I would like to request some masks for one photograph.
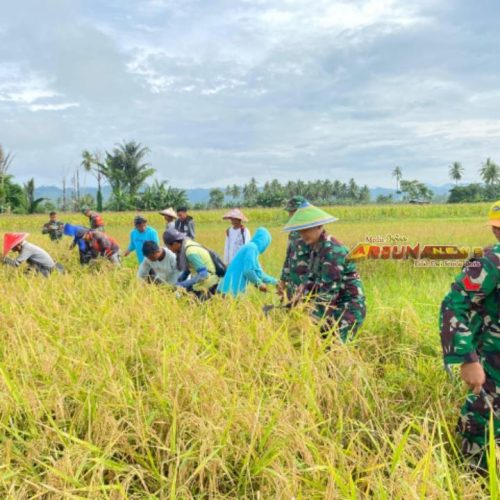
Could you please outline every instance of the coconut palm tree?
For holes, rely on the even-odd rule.
[[[128,141],[116,146],[111,153],[106,152],[106,158],[103,164],[100,163],[102,175],[107,179],[113,191],[114,203],[115,209],[120,210],[132,207],[136,202],[136,198],[139,191],[144,184],[147,178],[155,173],[155,169],[151,168],[149,163],[143,161],[145,157],[149,152],[149,149],[134,141]]]
[[[458,185],[458,182],[462,179],[464,171],[464,169],[460,162],[454,162],[453,163],[449,168],[449,175],[452,180],[455,181],[455,184]]]
[[[400,182],[402,178],[402,171],[400,167],[398,166],[396,166],[393,171],[392,174],[393,178],[394,176],[396,180],[396,192],[399,192],[400,190]]]
[[[93,173],[97,181],[97,197],[96,195],[97,210],[100,212],[103,208],[102,183],[102,179],[103,175],[101,167],[100,154],[97,152],[92,154],[87,150],[82,151],[82,160],[81,164],[85,171]]]
[[[495,185],[500,182],[500,167],[489,158],[488,157],[486,161],[480,170],[480,175],[482,179],[487,186],[491,186]]]
[[[47,199],[42,197],[35,199],[35,182],[33,178],[26,182],[23,187],[26,199],[26,209],[29,214],[33,214],[37,211],[38,207],[42,202]]]

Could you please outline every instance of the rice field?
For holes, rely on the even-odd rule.
[[[0,266],[0,498],[334,498],[480,498],[497,496],[498,482],[495,473],[489,479],[475,476],[461,464],[456,449],[455,422],[466,392],[459,379],[449,380],[444,372],[437,324],[440,303],[458,270],[452,268],[422,269],[409,262],[371,261],[358,264],[367,296],[368,318],[354,341],[325,351],[314,325],[300,308],[289,312],[277,311],[265,318],[261,306],[278,302],[276,296],[252,291],[244,298],[231,300],[218,297],[201,305],[184,296],[177,299],[173,290],[137,283],[135,254],[128,257],[120,270],[108,267],[81,268],[67,238],[57,245],[39,233],[46,216],[0,216],[0,231],[30,231],[30,241],[46,248],[69,272],[46,279],[25,276],[17,270]],[[485,246],[493,243],[493,236],[484,223],[489,204],[468,205],[331,207],[340,221],[329,226],[329,232],[350,247],[370,236],[400,235],[415,243]],[[281,210],[247,210],[250,230],[264,224],[273,234],[273,244],[261,260],[267,272],[279,276],[288,236],[280,230],[287,217]],[[198,241],[222,253],[226,224],[220,220],[222,210],[194,213]],[[134,213],[104,214],[108,231],[125,249]],[[165,223],[158,214],[148,214],[150,225],[161,231]],[[81,214],[62,214],[65,222],[85,224]]]

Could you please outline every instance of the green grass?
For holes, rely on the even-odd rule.
[[[454,428],[465,392],[459,381],[450,382],[443,371],[437,322],[439,305],[457,269],[418,269],[408,262],[366,262],[359,265],[368,298],[368,318],[354,342],[325,352],[312,323],[302,311],[276,312],[266,319],[260,307],[277,299],[254,291],[237,301],[218,298],[199,306],[188,298],[177,299],[170,290],[137,284],[135,256],[129,257],[122,269],[81,269],[67,249],[69,239],[56,246],[38,233],[44,217],[0,217],[0,230],[30,230],[30,240],[48,249],[71,271],[63,276],[29,279],[12,269],[0,268],[0,314],[2,329],[0,352],[0,497],[13,498],[51,497],[82,498],[360,498],[475,498],[498,492],[497,474],[485,480],[472,475],[457,458]],[[402,234],[412,242],[476,245],[492,244],[492,236],[484,226],[485,205],[410,207],[335,207],[330,210],[342,219],[328,228],[349,247],[373,235]],[[279,274],[287,240],[279,225],[286,219],[280,210],[249,210],[251,230],[263,223],[272,229],[273,244],[262,260],[267,271]],[[226,224],[218,220],[222,212],[196,213],[199,240],[221,252]],[[125,246],[133,214],[105,214],[110,233]],[[150,221],[158,230],[164,226],[160,215],[150,214]],[[67,216],[74,223],[85,222],[79,214]]]

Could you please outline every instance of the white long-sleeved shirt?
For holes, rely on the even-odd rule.
[[[224,256],[224,263],[229,264],[236,254],[241,247],[245,244],[250,242],[251,238],[251,233],[247,227],[235,229],[231,227],[226,231],[226,236]]]
[[[164,283],[175,284],[180,274],[179,270],[177,268],[177,262],[176,255],[167,248],[161,248],[166,252],[162,260],[152,261],[145,257],[142,263],[140,264],[137,275],[139,279],[146,280],[150,274],[150,270],[154,272],[154,276],[153,278],[156,283]]]

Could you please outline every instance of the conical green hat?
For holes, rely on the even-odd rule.
[[[329,214],[321,209],[306,202],[299,208],[284,227],[284,231],[289,232],[315,227],[327,224],[338,220],[337,218]]]

